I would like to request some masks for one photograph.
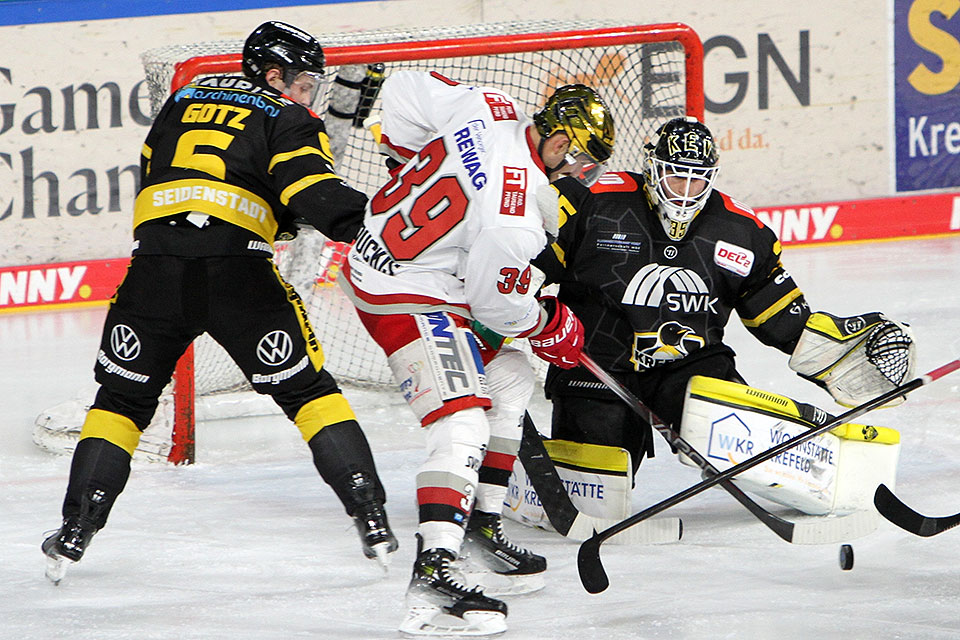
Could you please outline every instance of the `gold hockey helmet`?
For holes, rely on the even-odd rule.
[[[565,133],[571,142],[570,161],[575,161],[578,156],[587,156],[582,160],[587,160],[580,180],[592,185],[606,169],[605,163],[613,153],[615,133],[612,114],[602,98],[591,88],[582,84],[571,84],[558,88],[539,111],[533,114],[534,124],[542,137],[547,138],[559,132]]]

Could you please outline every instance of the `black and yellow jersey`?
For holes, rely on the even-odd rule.
[[[134,254],[159,254],[185,256],[238,255],[270,256],[279,225],[301,217],[333,240],[351,241],[363,220],[366,196],[345,184],[334,172],[329,142],[322,120],[262,81],[230,76],[205,78],[184,87],[169,98],[158,115],[144,143],[141,160],[141,189],[136,199],[134,215]]]
[[[559,297],[585,324],[585,351],[609,371],[645,371],[679,360],[703,348],[722,346],[725,326],[734,309],[748,330],[765,344],[791,353],[810,313],[802,293],[780,263],[781,245],[773,232],[758,220],[750,209],[715,189],[682,241],[670,240],[644,194],[642,176],[632,172],[608,173],[589,190],[570,178],[553,183],[560,192],[560,228],[557,240],[533,262],[547,275],[547,283],[559,283]]]

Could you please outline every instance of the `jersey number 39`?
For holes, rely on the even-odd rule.
[[[449,232],[463,220],[469,201],[455,176],[445,176],[440,178],[416,196],[412,204],[390,216],[382,230],[382,241],[396,260],[412,260]],[[419,152],[414,165],[391,179],[371,200],[371,211],[373,215],[386,214],[410,196],[413,187],[425,184],[439,169],[447,155],[442,138],[436,138]]]

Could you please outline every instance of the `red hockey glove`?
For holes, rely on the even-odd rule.
[[[548,314],[548,321],[546,327],[539,333],[528,338],[534,354],[549,363],[565,369],[573,368],[579,364],[579,357],[584,345],[584,332],[583,325],[567,306],[561,303],[554,296],[545,296],[539,301]]]

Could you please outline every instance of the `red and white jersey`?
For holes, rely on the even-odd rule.
[[[437,74],[403,71],[391,75],[383,84],[381,150],[404,163],[368,203],[362,228],[344,266],[343,286],[358,308],[372,314],[421,313],[444,311],[476,320],[504,336],[524,335],[539,326],[541,312],[528,263],[546,246],[547,238],[536,198],[537,189],[550,188],[545,169],[531,138],[533,124],[511,97],[496,89],[457,84]]]

